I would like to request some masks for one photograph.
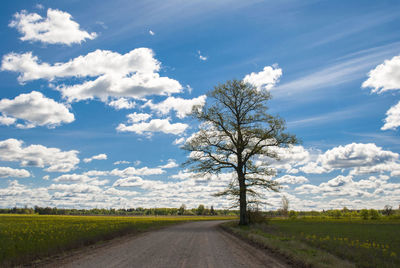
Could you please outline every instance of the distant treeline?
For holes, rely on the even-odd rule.
[[[100,209],[96,208],[90,209],[69,209],[53,207],[42,207],[36,206],[33,208],[16,208],[18,207],[0,209],[0,214],[28,214],[51,215],[99,215],[134,216],[169,216],[184,215],[188,216],[193,215],[205,215],[234,216],[239,214],[239,211],[235,210],[222,209],[214,209],[213,206],[209,208],[199,204],[198,208],[188,209],[183,205],[179,208],[141,208],[143,207],[124,209],[116,209],[112,208],[108,209]]]
[[[51,215],[104,215],[127,216],[169,216],[184,215],[188,216],[203,215],[234,216],[240,215],[238,210],[220,209],[214,209],[212,205],[210,208],[200,205],[196,208],[188,209],[183,205],[179,208],[143,208],[141,207],[125,209],[116,209],[112,208],[108,209],[100,209],[96,208],[90,209],[69,209],[53,207],[42,207],[36,206],[33,208],[23,207],[25,208],[0,208],[0,214],[28,214]],[[378,218],[381,216],[400,216],[400,209],[394,209],[390,206],[385,206],[385,208],[381,210],[370,209],[352,210],[346,208],[318,211],[288,211],[280,209],[275,211],[259,211],[257,212],[267,217],[288,217],[292,218],[303,217],[324,217],[335,218],[360,217],[365,219],[369,218],[373,219]]]
[[[270,211],[262,212],[263,215],[269,217],[288,217],[292,218],[303,217],[317,217],[340,218],[354,218],[373,219],[377,219],[382,216],[391,216],[400,217],[400,206],[397,210],[392,208],[392,206],[386,205],[383,209],[379,210],[374,209],[370,209],[352,210],[345,207],[342,209],[335,209],[319,211],[299,211],[289,210],[291,211],[281,209],[276,211]]]

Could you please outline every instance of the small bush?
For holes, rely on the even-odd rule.
[[[292,219],[296,219],[297,217],[297,212],[292,210],[289,212],[289,218]]]
[[[369,213],[371,218],[372,219],[374,220],[379,219],[380,215],[378,211],[374,209],[370,209]]]
[[[339,210],[334,210],[332,214],[334,218],[338,219],[342,217],[342,212]]]
[[[260,223],[265,223],[267,222],[267,218],[261,211],[255,210],[248,210],[247,214],[248,214],[249,223],[251,224]]]
[[[360,217],[361,215],[362,219],[367,220],[369,217],[369,213],[367,209],[362,209],[360,212]]]

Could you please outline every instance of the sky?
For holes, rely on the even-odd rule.
[[[231,200],[211,196],[225,188],[233,177],[229,170],[219,175],[199,177],[180,165],[190,156],[181,147],[189,137],[198,131],[199,124],[188,116],[193,105],[204,105],[211,100],[205,95],[216,86],[232,79],[243,79],[261,90],[269,91],[273,97],[269,104],[269,112],[285,119],[288,132],[296,135],[302,143],[286,149],[276,149],[281,161],[259,157],[260,163],[267,163],[278,172],[274,179],[283,186],[279,193],[264,191],[267,204],[262,209],[279,209],[283,194],[289,199],[289,209],[302,210],[381,208],[388,204],[396,208],[400,205],[400,27],[400,1],[309,1],[295,0],[273,1],[200,0],[134,1],[62,1],[1,1],[0,6],[0,81],[0,207],[45,206],[64,208],[91,208],[178,207],[183,204],[190,208],[202,204],[222,209],[231,207]]]

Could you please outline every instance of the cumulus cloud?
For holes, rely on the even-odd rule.
[[[263,156],[260,156],[256,162],[256,165],[261,166],[266,165],[276,169],[280,169],[285,170],[285,172],[294,174],[299,172],[299,167],[309,163],[314,156],[309,152],[312,150],[306,150],[303,146],[299,145],[297,146],[290,146],[287,148],[279,147],[271,148],[277,155],[279,159],[278,160]]]
[[[277,179],[274,180],[280,184],[301,184],[309,182],[309,181],[306,177],[302,176],[285,175]]]
[[[113,100],[108,103],[109,106],[113,107],[117,110],[126,109],[131,109],[135,107],[136,105],[137,104],[133,101],[130,101],[126,98],[118,98],[120,99]]]
[[[25,94],[21,94],[13,99],[4,99],[0,100],[0,110],[3,114],[3,120],[0,120],[1,124],[9,125],[15,123],[17,119],[21,119],[27,122],[16,126],[22,128],[27,127],[43,126],[54,127],[64,123],[72,123],[75,119],[73,114],[69,112],[68,108],[64,105],[46,97],[41,93],[33,90],[31,93]]]
[[[11,117],[3,116],[5,115],[0,115],[0,125],[4,125],[8,126],[14,124],[16,121],[16,119]]]
[[[58,177],[53,180],[55,182],[57,182],[76,183],[88,185],[93,185],[98,186],[107,184],[110,181],[106,180],[99,180],[95,177],[90,177],[89,175],[85,174],[77,174],[73,173],[75,174],[65,174]]]
[[[400,56],[396,56],[389,60],[385,60],[382,64],[378,65],[375,69],[371,70],[368,75],[369,77],[362,85],[363,88],[372,88],[371,92],[380,94],[387,91],[396,90],[400,90]],[[393,106],[386,112],[386,116],[387,116],[384,120],[385,124],[381,128],[381,130],[388,130],[390,129],[395,130],[400,124],[400,101],[397,105]]]
[[[398,161],[399,159],[399,155],[393,152],[384,150],[372,143],[367,144],[354,143],[342,146],[335,147],[318,156],[317,160],[314,162],[310,162],[299,169],[306,173],[315,173],[317,174],[330,172],[336,169],[352,169],[352,174],[357,174],[377,172],[391,171],[394,169],[398,169],[399,165]]]
[[[19,162],[21,166],[34,166],[43,168],[46,167],[45,170],[51,172],[68,172],[73,169],[75,169],[80,160],[77,156],[78,151],[74,150],[68,151],[62,151],[57,148],[49,148],[42,145],[30,145],[26,147],[23,146],[23,141],[14,139],[9,139],[0,141],[0,160],[7,161]]]
[[[155,168],[150,168],[146,167],[140,168],[129,167],[127,168],[122,170],[118,169],[114,169],[110,172],[109,173],[110,175],[122,177],[135,176],[140,176],[157,175],[165,173],[165,172],[161,167]]]
[[[151,30],[149,30],[149,34],[153,36],[156,34]]]
[[[381,130],[394,130],[400,126],[400,102],[398,102],[398,103],[390,108],[386,113],[386,117],[384,120],[385,124],[381,127]]]
[[[31,176],[30,172],[24,169],[15,169],[8,167],[0,167],[0,178],[5,178],[9,177],[18,178],[24,178],[29,177]]]
[[[383,175],[377,177],[371,176],[367,179],[363,179],[355,181],[353,176],[350,175],[346,176],[340,175],[318,185],[305,184],[296,188],[295,191],[300,194],[312,194],[317,195],[323,198],[336,197],[377,199],[382,194],[388,194],[390,195],[389,191],[393,191],[395,189],[400,189],[400,184],[387,183],[388,177]],[[349,199],[349,203],[358,207],[361,207],[354,201],[350,201]]]
[[[140,177],[134,176],[131,177],[123,178],[117,180],[113,185],[113,187],[138,187],[147,190],[157,190],[166,189],[168,188],[167,184],[157,180],[145,180]]]
[[[147,122],[134,123],[130,125],[126,125],[121,123],[116,129],[122,132],[133,132],[140,135],[145,134],[150,135],[155,132],[161,132],[167,134],[172,134],[176,135],[181,134],[188,128],[188,125],[183,123],[170,123],[170,119],[152,119],[151,121]]]
[[[104,191],[104,193],[108,195],[119,196],[126,197],[130,197],[138,195],[138,192],[134,191],[121,190],[111,187]]]
[[[151,115],[146,113],[138,113],[134,112],[134,113],[127,115],[128,121],[130,123],[136,123],[148,120],[150,117],[151,119]]]
[[[83,175],[90,176],[105,176],[109,175],[109,171],[103,171],[93,170],[89,170],[91,171],[84,172]]]
[[[400,56],[396,56],[389,60],[386,60],[368,73],[369,78],[363,82],[362,87],[365,88],[370,87],[372,92],[377,93],[381,93],[392,90],[400,90]]]
[[[107,155],[105,154],[97,154],[99,155],[95,155],[89,158],[85,158],[82,160],[86,163],[88,163],[94,160],[105,160],[107,159]]]
[[[157,104],[153,104],[151,100],[142,106],[145,107],[149,107],[153,110],[157,111],[159,114],[163,115],[167,114],[172,110],[176,111],[177,118],[183,118],[187,116],[192,110],[194,106],[200,107],[200,108],[204,106],[206,99],[206,95],[202,95],[198,97],[191,99],[185,99],[181,98],[169,97],[165,100]]]
[[[130,98],[141,99],[146,96],[155,95],[165,95],[181,92],[182,87],[178,81],[165,77],[161,77],[158,73],[161,64],[154,58],[154,54],[152,50],[147,48],[138,48],[122,55],[115,52],[104,50],[97,50],[86,55],[77,57],[65,63],[57,63],[52,65],[48,63],[43,63],[35,56],[30,52],[22,54],[10,53],[3,57],[1,69],[20,73],[18,79],[20,83],[24,83],[28,81],[40,79],[45,79],[52,82],[57,78],[57,85],[52,85],[52,87],[60,91],[65,99],[71,102],[97,98],[107,103],[109,99]],[[59,80],[66,79],[71,77],[84,78],[88,78],[81,83],[71,84],[63,84]]]
[[[258,88],[260,90],[268,90],[272,89],[279,80],[282,74],[282,70],[283,69],[272,66],[265,66],[263,70],[257,73],[253,72],[249,74],[244,77],[243,81],[251,84]]]
[[[65,44],[70,45],[74,43],[80,43],[88,39],[92,40],[98,35],[95,33],[89,33],[80,29],[80,25],[76,22],[72,20],[72,16],[68,13],[55,9],[47,9],[47,17],[45,18],[36,13],[29,13],[24,10],[15,14],[9,26],[17,29],[23,36],[19,38],[23,41],[39,41],[43,43],[54,44]]]
[[[118,180],[114,182],[113,187],[129,187],[142,186],[143,182],[143,179],[139,177],[135,176],[133,176],[128,178],[118,179]]]
[[[163,169],[167,169],[174,168],[179,166],[174,159],[169,159],[167,164],[159,166],[159,167]]]
[[[103,192],[101,188],[95,185],[77,184],[53,184],[48,187],[49,190],[53,190],[65,192],[76,193],[99,193]]]
[[[16,180],[11,180],[13,181],[9,181],[8,186],[0,189],[0,205],[3,207],[11,207],[13,206],[22,207],[26,205],[29,207],[33,207],[35,205],[44,206],[47,202],[47,204],[51,202],[51,197],[48,192],[47,188],[42,187],[36,188],[32,188],[25,186],[21,184]]]
[[[173,166],[177,164],[173,160],[169,160],[169,161],[166,165],[157,167],[156,168],[142,167],[143,168],[128,167],[124,169],[119,169],[117,168],[110,171],[105,171],[93,170],[85,172],[82,175],[90,177],[93,176],[110,176],[123,177],[136,176],[140,176],[159,175],[165,173],[164,169],[166,168],[170,168],[175,167]],[[67,176],[70,174],[66,174],[65,178]]]

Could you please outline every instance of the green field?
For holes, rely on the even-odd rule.
[[[182,216],[132,217],[104,216],[52,216],[30,215],[0,215],[0,266],[5,265],[9,265],[28,262],[40,257],[44,257],[67,250],[125,234],[130,233],[142,232],[147,230],[187,221],[231,219],[233,217],[206,216],[197,216],[191,217]]]
[[[333,219],[313,218],[290,219],[272,219],[266,224],[257,224],[251,227],[247,227],[237,228],[241,234],[253,239],[261,236],[265,238],[266,246],[273,248],[277,246],[282,248],[284,252],[295,255],[298,254],[302,259],[301,263],[307,263],[307,258],[313,258],[322,252],[328,252],[335,256],[353,263],[358,267],[400,267],[400,220],[384,218],[379,220],[345,219]],[[302,243],[305,245],[303,252],[299,252]],[[292,247],[293,249],[286,249]]]

